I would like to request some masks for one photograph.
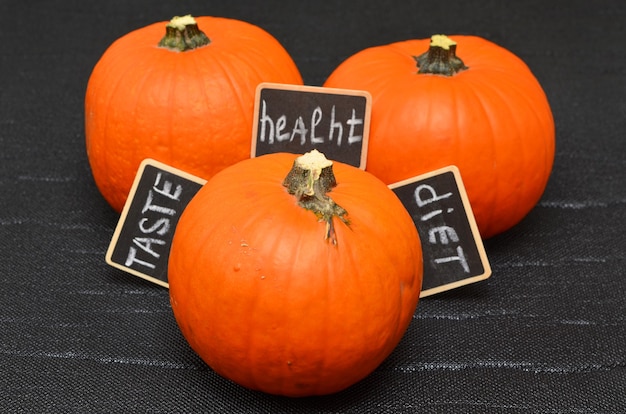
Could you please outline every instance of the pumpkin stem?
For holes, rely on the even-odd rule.
[[[337,185],[332,166],[332,162],[316,149],[297,158],[283,183],[289,193],[295,196],[300,206],[314,213],[320,221],[324,221],[326,225],[325,239],[336,246],[337,242],[333,220],[335,216],[348,226],[347,211],[333,201],[327,194]]]
[[[456,57],[456,42],[444,35],[432,35],[431,42],[428,51],[418,56],[413,56],[419,68],[418,74],[435,74],[447,76],[452,76],[461,71],[468,69],[460,58]]]
[[[164,36],[160,41],[158,46],[169,50],[181,52],[195,49],[209,44],[210,40],[198,27],[195,19],[190,15],[184,16],[174,16],[166,26],[166,32]]]

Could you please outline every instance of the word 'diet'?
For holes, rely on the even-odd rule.
[[[389,186],[400,199],[411,216],[417,229],[421,241],[424,263],[424,270],[421,297],[447,290],[488,278],[492,273],[458,169],[454,165],[425,174]]]

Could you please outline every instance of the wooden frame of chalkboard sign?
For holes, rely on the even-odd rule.
[[[421,240],[424,263],[423,285],[420,297],[424,297],[487,279],[491,274],[491,269],[459,170],[456,166],[448,166],[389,186],[397,195],[410,213],[417,228]]]
[[[329,159],[365,169],[369,136],[371,105],[371,95],[366,91],[272,83],[265,82],[258,85],[255,98],[253,128],[251,151],[251,158],[271,153],[282,152],[301,154],[317,149]]]
[[[140,165],[106,254],[106,261],[109,265],[167,288],[170,288],[167,279],[167,267],[170,249],[176,224],[187,204],[207,181],[152,159],[145,159]]]

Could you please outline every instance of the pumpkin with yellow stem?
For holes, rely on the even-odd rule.
[[[422,278],[422,255],[417,231],[410,216],[400,201],[386,185],[369,173],[346,164],[331,162],[315,151],[301,156],[282,153],[266,155],[240,162],[219,172],[201,189],[186,208],[177,226],[170,255],[168,276],[172,309],[179,327],[192,348],[218,373],[244,386],[269,393],[290,396],[320,395],[340,391],[368,375],[392,352],[409,325],[418,301]]]
[[[85,128],[87,153],[96,184],[103,196],[117,212],[122,210],[140,163],[146,158],[152,158],[206,179],[227,166],[249,157],[252,131],[254,99],[257,85],[262,82],[302,84],[302,78],[291,57],[276,39],[262,29],[249,23],[227,18],[182,16],[168,22],[156,23],[131,32],[114,42],[105,52],[94,68],[88,83],[85,100]]]
[[[435,35],[430,39],[404,41],[365,49],[348,58],[333,71],[323,86],[370,91],[373,100],[366,169],[389,184],[450,165],[455,165],[459,168],[481,235],[486,238],[507,230],[520,221],[537,203],[546,187],[553,163],[555,147],[555,128],[551,110],[544,91],[525,63],[511,52],[480,37]]]

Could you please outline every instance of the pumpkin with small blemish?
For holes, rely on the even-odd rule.
[[[477,36],[453,36],[435,35],[431,39],[409,40],[365,49],[348,58],[335,69],[323,86],[370,91],[373,100],[366,169],[389,184],[450,165],[455,165],[459,168],[481,235],[487,238],[507,230],[523,219],[539,200],[547,184],[553,164],[555,145],[555,125],[547,98],[540,84],[523,61],[508,50]]]
[[[206,179],[226,167],[249,157],[252,132],[254,99],[257,85],[263,81],[302,85],[302,78],[293,60],[277,40],[261,28],[239,20],[206,16],[199,17],[181,16],[166,22],[154,23],[122,36],[108,48],[94,67],[88,83],[85,99],[85,129],[87,154],[96,185],[109,204],[118,212],[122,210],[140,163],[148,157]]]
[[[168,277],[172,310],[181,331],[193,350],[217,373],[243,386],[268,393],[293,397],[329,394],[345,389],[370,374],[394,349],[409,325],[418,302],[422,279],[422,256],[419,238],[412,219],[400,201],[386,185],[369,173],[343,163],[329,161],[321,154],[314,151],[302,156],[282,153],[270,154],[240,162],[219,172],[199,191],[186,208],[176,228],[169,260]]]

